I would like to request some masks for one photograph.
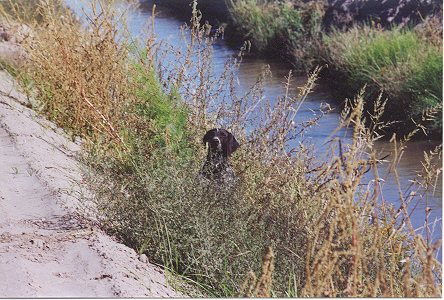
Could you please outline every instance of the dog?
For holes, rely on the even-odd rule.
[[[199,172],[201,176],[211,181],[215,181],[218,183],[222,183],[233,182],[235,178],[235,174],[228,161],[231,154],[239,148],[239,144],[233,135],[225,129],[215,128],[210,130],[204,135],[203,140],[204,146],[209,145],[208,149],[207,160]]]

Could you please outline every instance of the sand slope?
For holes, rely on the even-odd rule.
[[[166,278],[163,270],[151,264],[140,261],[137,253],[91,225],[87,220],[82,219],[77,212],[80,204],[75,192],[81,179],[76,154],[80,151],[80,147],[68,139],[59,128],[19,103],[27,103],[27,99],[15,89],[13,82],[9,75],[2,71],[0,75],[0,271],[0,297],[145,297],[182,297],[173,288],[177,280]]]

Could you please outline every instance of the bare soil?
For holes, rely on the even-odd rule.
[[[22,104],[28,103],[28,99],[18,91],[9,74],[0,70],[0,283],[0,297],[14,298],[19,297],[184,297],[173,288],[182,287],[178,279],[166,274],[162,269],[147,262],[146,257],[141,257],[132,249],[120,243],[93,225],[78,211],[84,205],[77,196],[82,178],[77,158],[81,148],[78,144],[74,143],[56,126]],[[0,45],[0,58],[10,54],[14,47],[3,41]]]

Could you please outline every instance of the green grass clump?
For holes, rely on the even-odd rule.
[[[276,57],[278,55],[285,59],[287,59],[298,69],[306,71],[311,68],[317,42],[320,39],[322,20],[324,13],[324,1],[312,1],[308,3],[297,2],[297,4],[278,1],[256,0],[233,0],[229,3],[230,23],[234,30],[240,33],[245,39],[250,41],[253,49]]]
[[[366,103],[366,110],[371,110],[380,93],[389,99],[386,106],[386,112],[383,118],[386,123],[393,122],[392,126],[386,128],[387,131],[405,135],[415,128],[416,124],[421,123],[425,134],[429,137],[439,139],[442,135],[442,29],[442,24],[437,17],[430,18],[414,29],[406,28],[395,28],[383,29],[357,24],[353,27],[343,30],[335,28],[324,28],[322,20],[325,14],[326,3],[322,1],[309,1],[305,3],[298,1],[234,0],[229,3],[230,25],[246,40],[251,42],[252,49],[273,58],[279,57],[292,63],[296,70],[304,72],[310,71],[319,64],[327,64],[329,68],[323,75],[326,81],[333,82],[334,90],[338,91],[340,103],[346,97],[351,98],[365,85],[367,86]]]
[[[339,86],[343,86],[342,90],[349,96],[367,84],[369,108],[381,92],[388,98],[385,121],[402,121],[400,127],[404,127],[407,131],[398,131],[402,133],[412,130],[413,123],[409,126],[408,120],[413,119],[416,123],[420,121],[424,110],[433,110],[435,119],[432,123],[425,124],[429,133],[437,135],[442,131],[442,117],[440,113],[442,104],[442,67],[443,63],[442,48],[442,39],[432,39],[427,35],[419,30],[403,29],[382,30],[377,28],[363,27],[355,27],[348,31],[342,32],[337,30],[325,37],[324,43],[326,47],[326,62],[338,71],[340,80],[335,81]],[[426,24],[423,26],[432,26],[432,24]]]
[[[388,166],[384,175],[379,174],[375,164],[383,163],[372,149],[384,105],[378,100],[369,128],[365,126],[363,92],[347,103],[338,129],[350,130],[354,138],[348,143],[332,134],[322,154],[315,150],[319,147],[303,134],[330,110],[328,106],[322,107],[312,119],[300,124],[294,122],[300,106],[312,89],[320,70],[315,70],[297,96],[290,97],[288,91],[292,78],[290,73],[287,79],[287,91],[271,103],[263,97],[263,83],[270,70],[265,68],[249,91],[241,96],[236,91],[236,71],[242,59],[242,54],[227,61],[225,71],[217,77],[213,72],[212,55],[214,38],[208,25],[201,26],[196,9],[190,26],[183,29],[186,48],[163,47],[157,42],[154,30],[148,31],[145,43],[117,39],[122,28],[116,20],[122,20],[100,1],[100,7],[88,15],[88,31],[62,19],[47,19],[50,26],[34,26],[36,35],[32,43],[22,43],[30,53],[27,68],[22,70],[34,83],[32,91],[41,105],[33,107],[84,138],[84,179],[90,191],[78,197],[101,227],[166,269],[201,288],[209,296],[233,296],[245,291],[247,295],[298,296],[404,297],[441,295],[441,266],[434,254],[440,246],[416,234],[409,220],[409,204],[414,197],[426,197],[432,190],[440,169],[431,158],[441,155],[440,148],[426,157],[425,176],[409,188],[408,198],[401,197],[402,209],[398,211],[382,199],[381,177],[397,172],[394,164]],[[215,185],[202,180],[198,173],[207,156],[201,140],[205,132],[214,127],[224,127],[234,134],[241,145],[230,159],[237,178],[232,185]],[[394,138],[394,162],[400,159],[404,145]],[[260,278],[255,288],[252,282],[246,290],[248,278]],[[373,177],[364,182],[364,175],[372,171]]]
[[[123,115],[136,116],[137,120],[130,121],[126,128],[132,130],[125,130],[127,135],[126,139],[130,144],[136,140],[140,141],[137,145],[137,149],[167,148],[174,152],[187,145],[187,132],[186,123],[188,118],[187,107],[183,104],[179,93],[174,90],[167,92],[162,88],[161,83],[155,70],[151,67],[149,63],[141,63],[139,59],[139,63],[134,63],[134,67],[133,71],[129,76],[131,82],[135,89],[135,97],[133,102],[128,105]]]

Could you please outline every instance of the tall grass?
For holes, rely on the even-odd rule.
[[[279,56],[291,62],[296,69],[304,71],[310,70],[313,64],[314,53],[317,52],[317,43],[320,38],[322,21],[322,18],[325,12],[325,1],[312,1],[307,3],[297,2],[297,3],[281,1],[255,0],[232,0],[229,2],[230,24],[234,30],[240,33],[245,39],[250,41],[253,49],[259,52],[262,52],[273,57]]]
[[[44,22],[43,18],[44,18],[42,11],[39,6],[39,4],[45,5],[45,2],[34,0],[3,0],[1,2],[2,10],[8,14],[13,15],[15,19],[18,19],[26,23],[31,23],[35,22],[40,23]],[[69,13],[69,12],[62,1],[52,1],[51,4],[51,9],[59,16]]]
[[[386,113],[383,117],[385,122],[393,122],[392,126],[385,130],[404,135],[413,130],[418,122],[422,122],[425,134],[437,140],[442,136],[442,43],[442,21],[437,17],[430,18],[415,29],[407,28],[393,28],[385,29],[356,24],[351,29],[324,28],[323,19],[327,4],[322,1],[309,1],[305,3],[298,1],[232,0],[229,4],[229,9],[232,27],[245,39],[251,41],[252,49],[274,58],[279,57],[292,63],[295,69],[304,72],[310,71],[319,64],[326,64],[330,67],[322,74],[327,82],[332,82],[342,101],[344,96],[351,98],[366,84],[367,88],[366,101],[370,110],[380,93],[389,98],[386,108]],[[423,121],[424,112],[435,115],[431,120]]]
[[[22,40],[21,45],[27,52],[23,75],[28,87],[33,87],[26,90],[33,98],[40,99],[34,108],[55,122],[61,127],[67,129],[82,137],[95,139],[99,136],[104,137],[103,133],[108,133],[108,138],[119,140],[117,125],[118,113],[125,99],[131,97],[131,88],[125,74],[124,60],[128,55],[127,49],[121,46],[120,40],[114,27],[118,23],[112,11],[103,11],[103,18],[98,18],[100,11],[98,5],[91,4],[94,16],[88,20],[90,32],[86,32],[80,27],[76,19],[69,10],[61,11],[59,2],[48,1],[36,6],[40,16],[39,20],[28,23],[36,34],[36,39],[29,38]],[[16,15],[17,21],[25,21]]]
[[[153,27],[148,29],[145,43],[120,39],[118,21],[123,19],[101,2],[93,2],[97,7],[88,17],[88,30],[81,29],[65,18],[52,18],[50,8],[42,7],[47,24],[33,26],[37,34],[32,42],[22,44],[29,54],[27,69],[22,70],[34,85],[31,91],[41,103],[35,107],[60,124],[85,138],[84,175],[91,193],[81,199],[102,227],[158,264],[194,283],[211,296],[230,296],[242,294],[281,296],[374,296],[441,296],[441,265],[434,254],[440,246],[416,234],[409,220],[410,200],[425,196],[429,190],[417,191],[404,199],[403,188],[399,183],[402,206],[399,210],[382,200],[382,179],[375,166],[383,162],[372,149],[373,141],[377,139],[384,102],[377,101],[371,120],[373,126],[365,126],[363,92],[349,102],[341,117],[340,128],[352,131],[353,139],[349,144],[333,135],[326,145],[327,150],[320,156],[315,145],[303,133],[331,110],[323,106],[312,119],[300,124],[293,122],[298,110],[317,80],[319,69],[315,70],[297,96],[293,97],[286,92],[271,103],[263,98],[263,81],[270,73],[266,67],[248,93],[240,96],[236,91],[236,70],[242,59],[242,54],[227,61],[225,71],[217,76],[213,72],[211,27],[201,26],[198,12],[194,9],[191,25],[183,29],[184,49],[175,49],[157,41]],[[215,186],[200,180],[198,173],[207,155],[201,141],[206,130],[222,125],[233,133],[241,145],[230,160],[238,178],[235,188]],[[424,176],[417,181],[422,187],[434,185],[440,167],[433,164],[432,157],[440,155],[441,149],[427,156]],[[394,161],[400,159],[403,143],[394,138]],[[249,278],[260,278],[259,283],[247,286]],[[396,173],[396,166],[387,165],[386,173]],[[373,173],[373,178],[365,183],[364,174]],[[288,87],[292,79],[290,73],[286,79]]]
[[[326,47],[325,57],[328,64],[337,69],[341,79],[334,82],[343,84],[343,89],[348,95],[357,92],[365,83],[370,94],[368,97],[370,104],[374,101],[379,93],[383,92],[388,99],[386,110],[386,121],[402,121],[413,118],[415,122],[419,121],[424,110],[431,109],[435,110],[435,120],[426,125],[429,132],[439,136],[442,131],[442,69],[443,62],[442,51],[442,39],[438,36],[443,32],[431,32],[429,26],[435,26],[432,22],[424,25],[423,30],[399,29],[385,30],[367,27],[355,27],[346,32],[336,30],[325,38],[324,43]],[[403,122],[401,126],[406,127],[408,131],[412,130],[413,125]]]

